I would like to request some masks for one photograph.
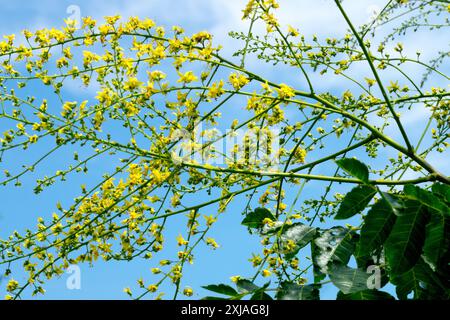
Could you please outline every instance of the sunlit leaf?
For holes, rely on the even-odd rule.
[[[367,206],[373,197],[376,193],[376,189],[371,186],[361,185],[354,188],[349,192],[345,196],[341,203],[337,213],[334,219],[347,219],[357,214],[362,212]]]

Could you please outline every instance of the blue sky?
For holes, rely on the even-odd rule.
[[[168,0],[162,1],[142,0],[114,1],[99,0],[93,1],[12,1],[0,0],[0,34],[18,33],[25,28],[32,30],[63,25],[63,19],[70,17],[79,10],[82,16],[90,16],[99,19],[107,15],[119,14],[125,17],[133,16],[148,17],[165,26],[180,25],[189,33],[207,30],[213,34],[215,42],[224,45],[223,55],[230,56],[240,44],[226,35],[230,31],[246,31],[246,23],[240,20],[244,1],[228,0]],[[236,274],[249,275],[254,273],[247,259],[261,248],[257,236],[249,236],[244,227],[240,226],[244,198],[233,202],[214,228],[212,233],[221,246],[220,250],[213,251],[203,247],[197,252],[195,265],[187,268],[185,274],[185,283],[195,288],[212,283],[229,282],[228,277]],[[72,151],[66,147],[47,164],[22,180],[23,188],[0,188],[0,236],[5,237],[16,229],[20,231],[33,227],[38,216],[49,216],[55,209],[56,200],[60,200],[63,205],[69,206],[73,198],[79,194],[79,185],[85,182],[85,176],[72,176],[66,183],[57,184],[36,197],[31,192],[36,178],[53,172],[65,164]],[[125,287],[133,286],[138,278],[143,277],[149,284],[152,280],[150,269],[156,262],[135,261],[127,263],[96,263],[92,268],[86,265],[81,266],[82,276],[82,290],[66,290],[67,275],[47,283],[45,298],[90,299],[127,299],[121,290]],[[298,1],[281,1],[280,20],[297,27],[307,36],[316,34],[320,37],[339,37],[345,33],[347,27],[330,0]],[[292,73],[292,69],[282,67],[278,69],[260,63],[253,58],[246,63],[249,70],[256,70],[275,82],[288,82],[298,87],[304,86],[304,81]],[[384,1],[351,1],[344,1],[349,14],[356,24],[368,22],[373,10],[383,7]],[[418,49],[424,49],[423,58],[431,57],[433,50],[425,50],[443,42],[446,38],[445,32],[439,32],[432,38],[420,33],[412,39],[403,41],[408,51],[413,52]],[[16,163],[26,162],[42,153],[41,144],[39,148],[31,148],[27,153],[15,152],[5,156],[5,162],[0,163],[0,170],[7,168],[13,171]],[[98,181],[103,173],[111,171],[117,163],[99,159],[91,163],[88,183]],[[426,111],[420,110],[405,116],[404,120],[410,133],[417,136],[420,131],[415,129],[424,126],[424,121],[429,115]],[[341,92],[346,90],[339,78],[330,76],[324,82],[323,78],[312,77],[318,90]],[[93,98],[96,89],[84,89],[78,86],[67,87],[67,100],[75,99],[80,101]],[[448,174],[449,170],[444,160],[448,153],[430,159],[431,163]],[[322,292],[323,298],[334,298],[335,289],[327,285]],[[351,71],[361,79],[367,75],[367,68],[363,67]],[[406,70],[415,77],[419,76],[422,70],[413,68]],[[181,220],[174,219],[170,222],[173,226],[173,236],[177,234],[176,226]],[[40,96],[46,94],[36,87],[31,86],[29,90],[37,90],[33,95]],[[441,79],[433,77],[430,81],[444,86]],[[197,290],[194,299],[205,295],[205,291]],[[396,75],[388,72],[383,77],[395,79]],[[305,195],[314,193],[313,183]],[[0,121],[0,132],[4,131],[4,124]],[[398,137],[398,132],[392,131],[393,137]],[[444,66],[444,72],[448,70],[448,66]],[[170,293],[164,298],[171,298]],[[385,157],[392,154],[386,152]],[[324,185],[315,184],[319,188]]]

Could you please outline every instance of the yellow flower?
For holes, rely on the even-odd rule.
[[[370,88],[372,86],[376,83],[376,80],[374,79],[369,78],[365,78],[366,81]]]
[[[232,73],[229,77],[229,81],[236,91],[237,90],[238,90],[245,86],[250,80],[243,75],[241,74]]]
[[[265,225],[272,226],[274,225],[274,222],[269,218],[264,218],[262,222],[264,226]]]
[[[353,97],[353,94],[348,90],[346,90],[343,95],[343,99],[346,101],[350,101]]]
[[[157,274],[161,273],[161,269],[157,268],[152,268],[151,271],[153,274]]]
[[[299,35],[299,34],[298,30],[289,25],[288,28],[288,34],[295,37]]]
[[[178,246],[182,246],[187,244],[189,242],[185,240],[181,234],[179,234],[176,239],[177,239],[177,242]]]
[[[8,43],[12,45],[12,44],[15,39],[15,34],[10,34],[12,35],[7,35],[3,37],[7,40],[8,40]]]
[[[271,93],[272,91],[271,87],[270,86],[266,81],[265,83],[261,83],[262,88],[263,88],[266,93]]]
[[[154,284],[150,285],[147,287],[147,288],[149,292],[156,292],[158,290],[158,286]]]
[[[103,35],[105,35],[112,31],[114,29],[109,25],[103,25],[99,26],[99,32]]]
[[[390,86],[387,87],[388,91],[391,92],[395,92],[399,90],[400,88],[399,83],[398,85],[398,81],[392,82],[394,81],[390,81]]]
[[[169,265],[170,263],[170,261],[168,260],[162,260],[159,262],[161,266]]]
[[[22,32],[26,39],[30,39],[33,35],[29,30],[23,30]]]
[[[213,223],[217,221],[217,219],[212,215],[208,216],[204,215],[204,217],[206,221],[207,226],[211,226]]]
[[[83,21],[82,28],[87,27],[91,28],[95,26],[96,25],[96,21],[94,20],[90,17],[85,17],[81,20]]]
[[[189,297],[193,295],[193,289],[189,287],[186,287],[183,291],[183,293],[184,295]]]
[[[124,89],[128,91],[132,91],[139,87],[139,86],[143,84],[143,83],[136,78],[134,77],[132,77],[127,80],[124,85]]]
[[[216,239],[211,238],[207,238],[206,240],[206,244],[214,248],[215,249],[217,249],[219,246],[215,240]]]
[[[194,74],[192,71],[189,71],[181,75],[178,81],[178,82],[189,83],[193,82],[198,80],[198,79]]]
[[[100,103],[104,103],[109,105],[110,101],[111,103],[112,96],[111,98],[112,93],[110,89],[105,87],[102,91],[97,92],[97,94],[96,98]]]
[[[297,147],[295,151],[293,156],[297,163],[303,163],[305,162],[305,158],[307,153],[306,150],[300,147]]]
[[[16,126],[19,131],[24,131],[24,126],[22,122],[18,122]]]
[[[209,33],[205,31],[202,31],[198,33],[193,35],[191,39],[198,43],[202,42],[206,40],[210,40],[212,39],[212,35]]]
[[[29,137],[28,141],[33,144],[34,142],[35,144],[38,140],[38,136],[37,135],[33,135]]]
[[[224,83],[221,79],[219,83],[213,83],[209,89],[208,93],[208,97],[214,99],[220,96],[224,93],[223,87]]]
[[[123,291],[130,296],[132,295],[131,289],[127,287],[128,288],[124,288]]]
[[[152,172],[153,180],[155,184],[160,184],[165,181],[166,178],[168,177],[169,173],[164,173],[156,169],[153,169]]]
[[[154,25],[155,27],[155,22],[152,20],[148,18],[144,19],[144,20],[140,22],[140,27],[145,30],[147,30],[153,27]]]
[[[262,276],[265,277],[269,277],[272,273],[270,270],[264,269],[262,272]]]
[[[83,50],[83,65],[86,69],[87,68],[90,66],[92,62],[97,61],[101,58],[100,57],[94,53],[85,50],[84,52]]]
[[[120,18],[121,20],[121,16],[120,15],[117,15],[113,16],[106,16],[105,19],[106,22],[111,25],[115,24]]]
[[[18,281],[14,280],[15,279],[10,279],[6,287],[6,289],[8,292],[12,292],[17,289],[19,285]]]
[[[293,97],[297,94],[295,94],[295,90],[289,86],[283,83],[281,84],[279,89],[277,89],[278,95],[281,99],[288,99]]]
[[[150,80],[154,81],[158,81],[162,80],[166,78],[166,74],[164,72],[157,70],[150,72],[148,74]]]
[[[257,255],[253,254],[253,257],[248,261],[252,262],[253,267],[256,267],[260,265],[262,261],[262,259],[260,255]]]
[[[295,258],[291,260],[290,263],[291,268],[296,269],[298,269],[299,264],[299,260],[296,258]]]

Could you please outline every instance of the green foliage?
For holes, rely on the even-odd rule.
[[[364,270],[356,269],[348,267],[344,265],[337,264],[333,264],[331,268],[329,273],[330,279],[335,286],[337,287],[345,294],[357,293],[358,292],[367,290],[367,283],[369,276]]]
[[[369,171],[366,165],[361,162],[358,160],[350,158],[344,158],[336,161],[339,167],[352,176],[356,178],[365,183],[369,183]]]
[[[376,250],[386,241],[395,223],[396,217],[391,207],[385,199],[381,199],[372,206],[364,218],[364,223],[360,232],[360,239],[358,243],[356,256],[358,260],[370,258],[373,254],[376,254]]]
[[[386,255],[392,274],[397,275],[401,274],[412,268],[418,261],[420,257],[425,238],[425,227],[428,220],[428,213],[425,207],[416,201],[406,200],[403,208],[396,220],[389,236],[385,244]]]
[[[334,219],[348,219],[356,214],[360,213],[365,209],[376,193],[376,189],[371,186],[364,185],[360,185],[351,190],[344,198]]]
[[[319,289],[314,285],[301,285],[294,283],[285,281],[281,283],[276,294],[276,298],[279,300],[319,300]]]
[[[273,231],[281,233],[279,239],[293,239],[299,247],[289,259],[293,259],[301,248],[310,245],[314,272],[314,284],[305,284],[285,280],[280,283],[275,294],[276,299],[285,300],[314,300],[320,298],[320,289],[326,278],[340,290],[337,296],[337,300],[390,300],[395,299],[391,294],[378,290],[389,282],[395,286],[398,299],[407,299],[411,292],[414,299],[448,299],[450,294],[449,272],[448,267],[450,247],[448,187],[442,184],[436,183],[426,189],[416,186],[406,185],[402,192],[378,192],[382,197],[369,204],[375,193],[373,186],[367,186],[370,191],[370,200],[364,200],[364,206],[355,194],[355,189],[351,190],[343,199],[338,211],[344,206],[351,207],[358,206],[357,212],[368,210],[358,234],[356,229],[340,227],[325,229],[310,228],[302,224],[294,224],[286,227],[279,227]],[[247,280],[242,280],[245,289],[240,292],[255,292],[262,289]],[[349,263],[352,256],[357,260],[358,268],[350,267]],[[357,162],[344,161],[347,167],[346,172],[355,172],[348,164]],[[378,268],[379,274],[373,274],[369,269],[370,266]],[[379,288],[373,288],[371,282],[374,278],[378,282]],[[357,167],[362,168],[362,164],[358,162]]]
[[[250,228],[262,228],[264,225],[264,219],[269,219],[273,221],[275,218],[271,212],[268,209],[264,208],[256,208],[255,210],[251,212],[245,217],[241,223],[243,223],[241,224]]]
[[[224,284],[220,284],[218,285],[213,285],[203,286],[204,289],[217,293],[226,295],[230,296],[234,296],[238,295],[238,293],[235,289],[230,286]]]

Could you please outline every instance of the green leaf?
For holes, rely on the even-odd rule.
[[[385,241],[388,237],[395,223],[396,217],[391,207],[386,200],[382,199],[375,203],[364,218],[364,222],[360,234],[360,239],[357,246],[356,255],[359,258],[370,257],[373,251],[377,249],[384,244]]]
[[[369,171],[366,165],[361,162],[358,160],[351,158],[344,158],[336,161],[336,163],[339,167],[352,176],[356,178],[365,183],[369,183]]]
[[[435,272],[437,269],[442,256],[443,256],[448,248],[446,248],[445,229],[446,231],[446,220],[444,216],[438,214],[434,214],[430,216],[430,220],[426,226],[426,235],[423,250],[424,259],[430,266]]]
[[[409,197],[437,211],[446,215],[450,216],[449,207],[442,201],[430,191],[425,190],[413,185],[406,185],[403,190],[405,194]]]
[[[281,237],[283,241],[293,240],[301,249],[305,246],[313,239],[317,232],[317,228],[308,226],[301,223],[295,223],[284,228]]]
[[[255,293],[251,296],[250,300],[259,300],[257,301],[266,300],[273,300],[273,298],[264,291],[264,288],[262,288],[255,291]]]
[[[352,189],[350,192],[346,194],[341,204],[335,217],[335,219],[347,219],[358,213],[362,212],[367,206],[373,197],[376,193],[376,189],[374,187],[365,185],[361,185]]]
[[[354,293],[346,294],[345,294],[341,291],[338,292],[337,296],[337,300],[395,300],[395,298],[387,292],[375,290],[375,289],[371,290],[367,290],[359,291]]]
[[[417,262],[421,255],[425,237],[425,227],[428,214],[424,206],[419,202],[412,200],[406,200],[401,211],[401,215],[397,217],[396,221],[388,239],[385,244],[386,255],[390,268],[390,275],[399,275],[411,269]]]
[[[316,285],[301,285],[291,282],[285,281],[280,284],[277,293],[276,298],[279,300],[319,300],[319,291]]]
[[[202,286],[202,288],[213,292],[222,294],[230,296],[234,296],[238,294],[238,293],[235,289],[230,286],[224,284],[220,284],[218,285],[212,285]]]
[[[328,267],[331,263],[338,262],[342,264],[347,264],[355,250],[356,243],[358,239],[358,235],[353,230],[342,227],[333,227],[333,228],[326,230],[318,237],[314,240],[315,250],[313,257],[313,262],[317,267],[320,272],[325,274],[328,273]]]
[[[264,208],[256,208],[255,210],[251,212],[245,217],[241,223],[241,224],[246,226],[250,228],[259,228],[263,226],[263,221],[265,218],[269,218],[274,222],[275,218],[271,212],[268,209]]]
[[[236,285],[238,289],[239,292],[244,293],[249,292],[253,292],[261,288],[259,287],[249,280],[245,279],[239,279],[236,283]]]
[[[317,232],[317,228],[312,227],[305,225],[301,223],[296,223],[291,225],[284,227],[280,238],[283,244],[291,240],[295,242],[296,248],[290,252],[286,254],[286,259],[289,260],[293,258],[298,252],[301,248],[305,247],[308,243],[312,241],[315,236]]]
[[[420,299],[424,293],[424,289],[423,284],[431,284],[434,282],[430,276],[433,272],[421,259],[415,266],[406,272],[396,276],[391,277],[391,282],[396,285],[396,289],[397,297],[402,300],[406,300],[408,295],[412,292],[414,292],[414,298]]]
[[[329,277],[333,284],[337,287],[345,294],[349,294],[368,289],[367,282],[370,275],[363,271],[359,269],[354,269],[344,265],[338,264],[333,264],[330,269]]]
[[[310,246],[311,250],[311,255],[313,263],[313,271],[314,283],[319,283],[326,278],[326,274],[321,271],[321,266],[319,266],[318,262],[320,261],[318,257],[322,254],[322,249],[315,244],[315,241],[312,241]]]
[[[443,198],[446,202],[450,204],[450,186],[439,183],[436,183],[432,185],[432,191],[434,194],[439,196]]]
[[[400,216],[402,213],[402,211],[405,206],[404,201],[405,203],[406,199],[403,195],[387,193],[388,192],[381,192],[383,199],[385,199],[386,200],[388,205],[392,208],[392,210],[396,216]]]

